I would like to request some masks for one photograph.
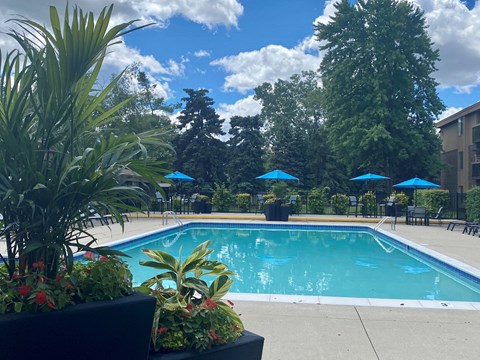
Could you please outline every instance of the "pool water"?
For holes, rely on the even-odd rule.
[[[377,234],[368,228],[350,228],[295,227],[265,227],[252,225],[235,227],[210,224],[206,225],[188,224],[181,233],[169,231],[148,236],[117,248],[132,256],[127,260],[134,275],[134,282],[138,284],[160,271],[139,265],[139,261],[150,259],[140,251],[145,248],[162,250],[177,256],[182,246],[183,259],[187,257],[196,246],[207,240],[212,240],[211,247],[215,250],[210,258],[226,263],[231,270],[237,273],[230,292],[251,293],[376,298],[480,302],[480,285],[476,279],[459,276],[449,269],[420,256],[411,254],[406,246],[399,246],[398,242],[383,235]]]

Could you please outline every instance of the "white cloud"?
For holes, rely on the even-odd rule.
[[[298,73],[304,70],[316,70],[320,63],[319,56],[311,55],[304,52],[302,46],[290,49],[284,47],[279,45],[270,45],[255,51],[247,52],[243,52],[237,55],[225,57],[211,62],[211,65],[223,67],[227,72],[232,73],[225,78],[224,89],[228,91],[236,90],[242,93],[255,88],[265,82],[274,82],[279,79],[287,79],[293,74]]]
[[[447,109],[438,116],[438,120],[441,120],[450,116],[462,110],[462,108],[451,107]]]
[[[197,57],[210,57],[211,55],[208,51],[201,49],[202,50],[198,50],[194,52],[194,56]]]
[[[230,128],[230,121],[231,117],[236,116],[252,116],[260,114],[262,106],[258,101],[254,100],[253,95],[251,95],[237,101],[233,104],[220,103],[218,108],[216,111],[220,118],[225,119],[223,126],[223,130],[226,134],[225,139],[229,137],[228,132]]]
[[[457,91],[469,93],[472,88],[480,84],[480,31],[478,31],[480,24],[480,7],[479,3],[471,10],[458,0],[415,0],[425,12],[426,19],[429,26],[428,31],[435,47],[439,49],[441,60],[438,64],[438,70],[435,75],[436,78],[442,87],[455,87]]]

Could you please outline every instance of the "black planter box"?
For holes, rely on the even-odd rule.
[[[289,206],[280,206],[280,221],[288,221],[291,210]]]
[[[0,360],[22,360],[26,359],[45,360],[72,360],[97,359],[134,360],[148,359],[151,330],[155,308],[155,298],[139,293],[134,294],[108,301],[100,301],[71,306],[61,310],[44,313],[17,313],[0,315]]]
[[[204,202],[203,204],[203,208],[202,213],[210,214],[212,211],[212,204],[210,203]]]
[[[233,343],[216,346],[204,352],[198,352],[191,350],[178,351],[167,353],[151,353],[149,360],[182,360],[186,359],[205,360],[261,360],[264,342],[264,338],[260,336],[244,330],[243,336]]]
[[[267,221],[279,221],[280,217],[279,212],[279,208],[280,206],[274,203],[270,203],[272,204],[265,204],[264,207],[264,211],[266,218]]]
[[[202,212],[203,208],[203,203],[199,201],[194,201],[192,205],[192,209],[195,214],[198,214]]]

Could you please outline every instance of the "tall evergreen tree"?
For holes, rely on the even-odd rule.
[[[236,193],[241,193],[245,192],[255,194],[263,189],[264,184],[254,179],[261,174],[265,171],[263,164],[263,141],[261,131],[262,124],[258,115],[256,116],[248,116],[244,117],[238,116],[233,116],[230,121],[231,126],[229,133],[231,136],[228,142],[229,150],[228,174],[231,190]]]
[[[188,96],[183,98],[184,108],[178,118],[179,123],[178,127],[181,132],[176,141],[177,163],[176,169],[183,171],[196,179],[193,185],[196,191],[207,192],[207,193],[212,191],[214,183],[223,183],[226,179],[225,171],[226,157],[226,144],[219,138],[225,134],[222,129],[222,125],[224,120],[220,118],[213,107],[214,102],[213,99],[207,96],[209,90],[203,89],[198,90],[188,89],[184,89]]]
[[[435,132],[433,122],[444,107],[436,92],[436,83],[431,75],[436,69],[435,65],[439,58],[439,51],[432,48],[432,43],[427,33],[425,20],[422,11],[407,1],[387,0],[361,0],[352,5],[347,0],[343,0],[335,5],[337,10],[330,23],[316,25],[317,37],[322,43],[320,49],[325,52],[320,68],[323,83],[322,98],[330,141],[337,155],[347,167],[350,176],[362,172],[379,172],[389,176],[395,181],[416,175],[433,178],[439,174],[441,143]]]

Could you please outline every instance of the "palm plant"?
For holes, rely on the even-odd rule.
[[[129,170],[154,186],[165,172],[160,162],[148,160],[144,143],[159,143],[157,134],[152,132],[117,137],[113,135],[104,136],[100,130],[125,103],[106,110],[100,106],[121,74],[101,90],[96,88],[96,83],[106,52],[110,46],[120,41],[120,37],[140,27],[131,27],[135,20],[109,28],[113,7],[104,8],[95,20],[93,13],[85,14],[75,6],[71,22],[67,7],[62,25],[56,7],[50,7],[51,31],[37,23],[21,17],[10,20],[20,28],[9,33],[19,44],[21,51],[13,51],[4,56],[0,56],[0,211],[4,217],[7,257],[0,256],[7,268],[10,279],[17,272],[22,275],[31,270],[34,263],[41,260],[45,263],[45,276],[55,278],[62,260],[71,271],[74,251],[89,250],[96,239],[83,227],[81,220],[92,210],[111,213],[123,227],[121,213],[126,210],[136,210],[145,198],[145,191],[141,187],[128,186],[122,178],[122,172]]]

